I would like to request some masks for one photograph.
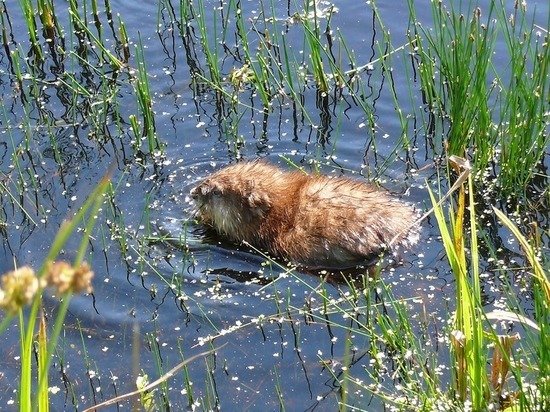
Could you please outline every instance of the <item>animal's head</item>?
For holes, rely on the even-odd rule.
[[[271,207],[271,199],[259,188],[259,184],[252,178],[234,173],[230,170],[223,169],[203,181],[197,186],[191,190],[190,194],[196,205],[196,215],[204,222],[210,225],[219,232],[231,238],[242,240],[242,234],[257,227]]]

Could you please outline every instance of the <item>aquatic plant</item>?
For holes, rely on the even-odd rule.
[[[518,195],[517,188],[526,188],[543,158],[550,142],[548,130],[549,72],[550,51],[548,31],[537,27],[528,17],[526,3],[515,2],[512,14],[508,15],[509,7],[501,0],[491,0],[485,9],[472,2],[458,5],[454,2],[432,2],[433,27],[425,27],[417,20],[414,1],[409,0],[411,28],[409,35],[412,52],[417,57],[422,91],[428,110],[436,114],[449,127],[438,127],[435,137],[444,141],[440,144],[448,154],[471,158],[478,187],[495,185],[500,196]],[[508,56],[495,54],[495,42],[502,37],[507,46]],[[499,171],[487,181],[485,175],[494,168]],[[550,24],[550,12],[546,19]]]
[[[107,153],[120,173],[114,185],[104,178],[80,210],[61,228],[40,270],[22,266],[6,274],[1,286],[0,305],[7,314],[0,327],[2,333],[18,316],[20,328],[21,375],[20,410],[48,409],[48,371],[52,356],[57,353],[61,372],[71,359],[55,347],[72,294],[89,291],[91,269],[83,262],[88,243],[105,250],[114,243],[128,269],[129,281],[135,274],[153,300],[161,289],[174,300],[186,323],[194,315],[202,328],[195,346],[207,345],[203,382],[195,381],[188,347],[180,343],[168,353],[181,359],[176,368],[169,367],[160,340],[167,333],[157,323],[145,337],[153,368],[145,373],[134,363],[137,390],[106,402],[117,403],[133,395],[145,408],[170,409],[173,389],[167,381],[177,375],[186,393],[177,395],[190,408],[215,409],[223,404],[214,372],[227,367],[216,342],[242,338],[243,332],[255,331],[266,341],[271,330],[279,334],[298,357],[304,344],[300,334],[310,327],[320,326],[333,344],[330,354],[319,350],[314,364],[331,383],[319,402],[332,395],[341,409],[369,410],[368,395],[395,409],[548,409],[550,351],[549,268],[540,229],[533,225],[531,233],[498,208],[483,213],[506,224],[527,257],[524,282],[533,299],[534,315],[524,313],[514,285],[502,285],[504,311],[487,311],[480,292],[484,284],[481,268],[485,253],[497,255],[480,221],[478,195],[494,190],[497,199],[520,198],[534,176],[547,177],[539,162],[547,158],[549,98],[548,75],[548,30],[534,25],[524,4],[492,0],[484,10],[475,2],[432,2],[433,22],[421,25],[415,16],[416,2],[410,0],[410,38],[395,46],[375,2],[369,2],[373,24],[380,36],[373,43],[371,60],[361,61],[333,20],[339,11],[333,6],[323,9],[318,2],[289,2],[284,14],[273,0],[256,2],[258,14],[247,14],[246,4],[235,0],[213,4],[203,1],[158,2],[158,22],[167,14],[186,56],[195,102],[204,94],[213,94],[219,138],[227,144],[228,156],[238,157],[249,142],[250,124],[260,119],[262,129],[253,144],[268,146],[269,120],[276,112],[292,111],[296,139],[303,124],[315,131],[312,141],[317,146],[304,157],[317,167],[335,154],[342,141],[340,130],[350,107],[358,108],[365,133],[365,150],[377,156],[381,126],[374,112],[376,100],[384,91],[393,104],[400,134],[388,156],[377,159],[377,171],[365,168],[365,175],[381,176],[392,163],[421,147],[418,137],[426,137],[426,151],[440,171],[441,158],[454,154],[469,158],[473,174],[458,184],[458,196],[433,196],[433,207],[456,286],[446,319],[427,312],[425,296],[399,296],[387,278],[393,270],[382,263],[373,270],[365,270],[355,278],[344,277],[339,284],[325,274],[307,276],[268,257],[259,272],[246,280],[265,306],[265,313],[256,317],[245,316],[233,324],[222,323],[185,289],[189,269],[196,263],[188,245],[187,222],[182,223],[184,235],[174,237],[156,230],[150,211],[156,206],[149,190],[133,227],[127,206],[118,197],[137,167],[144,173],[144,180],[165,183],[157,167],[165,146],[158,133],[150,67],[140,35],[135,44],[120,15],[113,19],[110,2],[105,0],[103,13],[95,0],[67,2],[66,11],[50,0],[18,2],[28,34],[10,32],[8,2],[0,2],[0,19],[6,71],[17,113],[12,116],[2,100],[2,130],[10,164],[0,178],[0,232],[8,226],[5,210],[16,210],[22,220],[16,230],[25,236],[50,218],[42,193],[46,179],[37,171],[48,153],[56,167],[44,172],[71,199],[82,167]],[[207,264],[204,283],[196,293],[223,301],[230,295]],[[42,291],[50,286],[61,299],[53,325],[39,316]],[[277,365],[270,369],[272,390],[280,409],[292,409],[285,392],[284,370]],[[82,237],[74,263],[58,261],[57,252],[82,228]],[[415,64],[405,66],[407,91],[403,92],[393,83],[392,70],[402,62],[394,57],[411,57]],[[66,136],[73,144],[90,143],[90,149],[69,166],[62,140]],[[178,260],[152,253],[159,243],[166,243],[178,251]],[[91,376],[94,362],[87,353],[83,329],[79,325],[86,371]],[[495,53],[495,43],[501,37],[506,41],[508,66]],[[504,333],[493,322],[513,322],[522,336]],[[95,222],[105,196],[109,206],[106,224]],[[444,186],[464,170],[458,168],[436,178]],[[174,268],[168,275],[157,263],[166,259]],[[295,284],[308,291],[308,296],[293,296]],[[495,271],[507,277],[512,271],[501,263]],[[75,182],[65,181],[73,166]],[[91,234],[98,225],[101,233],[95,240]],[[549,190],[542,184],[542,204]],[[409,276],[425,277],[414,269]],[[418,83],[410,71],[418,69]],[[517,216],[525,205],[517,204]]]
[[[91,293],[91,281],[93,274],[90,267],[83,260],[99,208],[103,201],[103,195],[109,183],[109,176],[105,176],[71,220],[66,221],[53,240],[51,250],[37,274],[32,268],[24,266],[7,273],[2,278],[0,293],[0,307],[7,313],[0,325],[0,333],[4,332],[15,316],[18,316],[18,324],[21,337],[20,344],[20,368],[19,411],[31,411],[35,405],[40,405],[41,410],[48,410],[48,371],[64,321],[72,295],[84,292]],[[47,329],[42,310],[42,291],[51,286],[61,301],[49,338],[46,337]],[[74,264],[55,260],[70,236],[82,226],[84,230]],[[32,379],[35,335],[38,331],[38,381],[34,384]],[[40,317],[39,331],[36,330],[36,321]],[[32,306],[29,311],[25,306]]]

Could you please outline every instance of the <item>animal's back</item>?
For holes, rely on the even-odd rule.
[[[282,255],[290,255],[292,260],[311,265],[328,266],[338,266],[363,262],[385,250],[396,251],[399,247],[415,243],[415,231],[411,230],[416,214],[410,206],[394,198],[372,185],[344,178],[331,178],[319,176],[311,178],[304,183],[295,200],[294,222],[286,233],[280,233],[276,243]]]
[[[399,247],[408,247],[416,241],[417,233],[414,223],[416,215],[412,207],[369,184],[345,178],[332,178],[324,176],[308,176],[300,172],[285,172],[278,168],[263,162],[245,162],[222,169],[206,179],[191,192],[198,204],[198,211],[204,221],[222,234],[235,241],[246,241],[274,255],[286,258],[294,263],[317,267],[349,267],[369,260],[386,249],[394,253]]]

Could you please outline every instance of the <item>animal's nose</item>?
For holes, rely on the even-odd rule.
[[[199,195],[198,187],[195,187],[190,190],[190,194],[191,198],[196,199]]]

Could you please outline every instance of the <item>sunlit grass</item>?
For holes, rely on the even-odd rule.
[[[510,17],[506,2],[499,0],[489,2],[486,8],[478,7],[476,2],[459,3],[432,2],[433,27],[423,27],[416,19],[415,2],[410,0],[411,26],[410,39],[419,62],[418,67],[423,95],[429,110],[448,123],[448,130],[439,129],[436,135],[449,154],[468,157],[473,163],[478,186],[491,184],[483,179],[486,171],[495,166],[498,170],[495,183],[500,195],[526,195],[517,188],[525,188],[545,154],[550,143],[548,128],[549,74],[550,48],[548,44],[549,32],[536,27],[528,17],[525,3],[516,2]],[[508,55],[495,54],[496,39],[506,42]],[[550,23],[550,12],[546,21]]]
[[[200,1],[194,13],[181,13],[186,27],[195,27],[202,34],[200,51],[207,63],[208,70],[204,70],[198,65],[193,66],[197,87],[206,86],[216,97],[220,111],[224,113],[222,124],[229,138],[237,141],[242,135],[239,130],[243,118],[255,112],[267,118],[273,111],[291,104],[296,112],[305,118],[310,125],[315,125],[315,114],[303,104],[306,95],[314,94],[316,109],[326,112],[326,118],[330,117],[329,110],[343,111],[344,105],[337,107],[338,98],[349,98],[363,110],[369,125],[368,132],[374,135],[378,129],[373,118],[375,99],[368,90],[373,85],[365,83],[367,68],[377,69],[367,77],[372,84],[374,78],[383,83],[384,73],[390,71],[391,62],[388,58],[394,51],[388,51],[379,46],[380,57],[367,65],[358,65],[339,28],[333,29],[331,25],[334,14],[340,12],[333,6],[321,7],[313,2],[293,3],[289,11],[292,15],[282,18],[278,17],[280,7],[272,1],[259,3],[260,16],[248,20],[238,5],[231,1],[214,10],[202,9]],[[204,30],[204,12],[218,29],[221,47],[212,39],[213,34]],[[402,136],[395,150],[396,154],[409,144],[403,129]],[[324,128],[332,125],[319,124],[319,140],[323,142],[327,139]],[[263,107],[256,108],[250,104],[250,95],[259,97]],[[401,112],[400,117],[403,127],[408,127],[405,115]],[[387,30],[381,25],[385,40],[389,41]],[[183,37],[186,44],[191,40],[186,32]],[[228,27],[230,20],[227,16],[232,16],[235,23]],[[392,88],[393,96],[397,103],[398,97]],[[403,52],[404,47],[400,47],[398,52]],[[346,70],[351,66],[357,70]]]
[[[474,206],[476,193],[487,183],[479,179],[494,162],[497,166],[496,186],[506,188],[506,193],[526,186],[548,147],[548,32],[534,30],[521,5],[516,7],[510,20],[503,2],[492,2],[486,11],[470,5],[464,14],[433,1],[434,28],[418,27],[414,17],[415,2],[409,1],[413,31],[408,43],[394,47],[374,3],[372,8],[385,43],[377,45],[377,57],[367,64],[358,61],[339,29],[331,27],[335,9],[322,10],[308,2],[293,4],[297,13],[278,18],[276,1],[258,3],[260,17],[251,19],[242,14],[241,3],[233,0],[211,7],[211,3],[182,1],[171,19],[180,18],[179,35],[199,61],[190,69],[195,87],[214,92],[221,128],[233,154],[245,145],[251,111],[265,119],[287,104],[309,124],[316,126],[318,111],[325,115],[330,101],[336,131],[345,117],[345,98],[350,97],[361,110],[370,136],[376,134],[377,125],[363,72],[375,72],[369,80],[381,78],[397,63],[391,57],[410,48],[418,61],[420,86],[410,79],[405,97],[392,85],[389,91],[402,132],[393,153],[379,165],[388,168],[400,154],[411,149],[410,116],[425,118],[424,109],[441,119],[433,155],[458,154],[472,160],[473,173],[451,207],[433,197],[435,215],[456,284],[451,328],[443,326],[441,344],[453,357],[443,368],[433,342],[424,332],[432,322],[429,316],[418,316],[416,297],[398,298],[383,278],[385,267],[378,267],[379,278],[367,272],[334,288],[322,277],[316,282],[266,257],[265,275],[272,290],[266,315],[221,329],[207,309],[184,291],[185,269],[193,259],[185,236],[169,239],[169,234],[157,234],[150,224],[151,193],[146,194],[140,230],[128,229],[124,207],[115,196],[128,179],[125,171],[114,186],[104,180],[69,225],[61,230],[51,249],[58,252],[86,215],[87,221],[75,264],[81,263],[105,192],[112,221],[100,228],[103,250],[112,240],[125,259],[136,255],[134,267],[153,297],[160,287],[171,291],[188,317],[193,304],[208,331],[197,343],[215,351],[214,342],[269,324],[297,326],[302,320],[345,331],[340,369],[321,352],[317,358],[338,385],[340,410],[358,408],[353,391],[358,388],[399,409],[462,408],[471,404],[475,410],[512,407],[526,410],[549,407],[550,326],[548,263],[541,254],[540,238],[528,238],[496,207],[493,213],[509,228],[522,247],[530,266],[536,324],[521,313],[512,287],[506,291],[507,316],[524,327],[522,341],[498,333],[488,320],[504,320],[503,313],[486,313],[481,303],[480,256],[482,247],[476,234],[481,231]],[[57,164],[62,165],[63,159],[55,131],[70,124],[91,127],[88,135],[100,153],[106,141],[124,146],[123,136],[130,132],[135,164],[142,165],[142,152],[160,153],[164,146],[158,135],[147,60],[141,38],[131,50],[132,38],[119,15],[116,47],[107,41],[97,2],[69,2],[67,27],[57,19],[53,1],[19,2],[28,30],[32,59],[26,59],[22,47],[9,42],[4,31],[4,46],[9,50],[11,78],[21,97],[23,116],[20,125],[12,125],[2,104],[13,170],[0,179],[1,198],[24,216],[29,225],[38,226],[35,214],[29,212],[29,187],[37,195],[42,184],[23,160],[34,150],[33,137],[43,125]],[[31,319],[20,310],[21,340],[21,372],[20,411],[35,405],[48,409],[48,370],[69,300],[67,295],[51,328],[38,315],[39,303],[32,302]],[[161,329],[146,335],[157,381],[142,372],[137,392],[144,408],[169,408],[171,373],[158,344]],[[194,382],[186,365],[188,348],[177,348],[187,407],[217,408],[220,402],[214,378],[214,358],[204,359],[205,382]],[[51,57],[52,50],[58,52],[66,70],[54,83],[68,101],[63,124],[53,122],[43,107],[43,90],[53,85],[41,76],[37,63]],[[180,244],[181,268],[167,276],[148,255],[152,243]],[[511,63],[501,71],[494,61],[494,46],[498,35],[504,35]],[[367,384],[356,377],[357,342],[366,343],[364,355],[369,365],[361,371],[372,380]],[[287,405],[283,372],[275,368],[273,387],[282,411]],[[290,275],[310,292],[308,300],[296,301],[284,279]],[[400,107],[404,99],[416,108],[414,87],[421,87],[426,103],[418,113],[407,113]],[[135,94],[135,108],[123,111],[118,96],[123,89]],[[11,131],[21,125],[24,137],[17,142]],[[41,43],[36,11],[48,41]],[[328,152],[331,156],[342,143],[335,137]],[[90,359],[83,340],[83,357],[90,371]],[[439,376],[448,375],[454,374],[451,388]],[[13,317],[7,317],[0,328],[3,332]],[[36,339],[38,364],[32,363]],[[221,300],[224,294],[209,284]],[[105,13],[110,14],[109,1],[105,1]],[[33,111],[41,112],[39,125]],[[64,32],[68,47],[61,47]],[[496,405],[504,393],[506,402]],[[2,31],[7,28],[2,12]],[[491,376],[484,365],[492,364]],[[376,139],[370,145],[376,151]]]
[[[159,140],[156,130],[155,121],[155,115],[149,85],[149,81],[147,75],[147,68],[143,51],[143,45],[140,38],[138,47],[136,46],[135,52],[137,67],[137,77],[132,81],[137,99],[137,105],[140,110],[141,121],[134,115],[129,116],[135,136],[134,146],[137,151],[141,148],[141,139],[146,140],[147,143],[148,153],[162,152],[163,146]]]
[[[501,211],[494,207],[494,213],[512,233],[518,241],[526,255],[532,270],[531,286],[533,290],[534,308],[534,322],[518,310],[517,298],[513,288],[507,291],[510,312],[499,315],[520,322],[524,326],[525,336],[520,343],[521,350],[519,356],[507,350],[508,342],[499,341],[500,351],[504,353],[504,362],[506,370],[510,369],[519,390],[518,396],[521,404],[527,409],[531,407],[539,407],[544,410],[550,407],[550,383],[548,378],[550,372],[550,262],[547,256],[541,255],[540,241],[540,235],[537,231],[531,239],[527,239],[513,222]],[[536,383],[525,381],[525,372],[526,368],[529,374],[536,376]],[[502,393],[505,386],[502,382],[498,381],[493,384],[498,391]]]
[[[3,277],[1,297],[2,308],[8,312],[0,325],[1,334],[17,314],[21,339],[20,357],[21,361],[20,376],[19,407],[21,411],[32,410],[32,406],[40,404],[44,408],[48,407],[48,371],[63,324],[73,290],[77,293],[87,289],[77,285],[78,280],[68,276],[70,271],[73,277],[85,274],[77,275],[83,267],[82,263],[88,242],[95,224],[96,216],[103,199],[103,194],[108,184],[108,177],[105,177],[82,206],[75,214],[72,220],[68,220],[63,224],[52,243],[51,249],[41,268],[37,273],[35,280],[37,286],[30,297],[30,290],[25,293],[25,299],[14,294],[12,283],[8,283],[9,277],[19,272],[17,270]],[[41,313],[43,288],[48,285],[56,287],[60,295],[61,303],[54,321],[53,328],[48,333],[43,316],[37,316]],[[85,227],[73,268],[68,264],[61,268],[62,261],[57,264],[58,269],[53,269],[52,264],[60,253],[68,239],[81,226]],[[34,346],[37,319],[40,319],[38,334],[38,380],[35,384],[32,379]],[[27,288],[33,285],[28,280],[24,283]],[[24,304],[30,304],[31,308],[28,312]],[[32,269],[28,268],[26,272],[29,276]],[[63,278],[65,283],[59,283]]]
[[[456,282],[456,311],[451,339],[455,365],[454,371],[457,396],[463,404],[469,398],[475,411],[488,408],[487,402],[489,389],[487,376],[483,368],[486,362],[483,338],[483,322],[480,290],[479,263],[477,240],[476,218],[473,198],[474,194],[472,176],[469,174],[468,183],[469,200],[466,200],[466,190],[464,186],[459,190],[456,211],[451,210],[449,214],[450,222],[448,227],[445,214],[441,206],[435,207],[434,211],[445,248]],[[466,253],[466,240],[464,234],[471,233],[469,246],[470,254],[468,263]],[[470,212],[470,227],[465,229],[464,225],[467,205]],[[430,192],[433,206],[438,203]]]
[[[33,2],[29,0],[24,0],[19,2],[21,8],[23,12],[24,18],[27,25],[28,32],[32,49],[38,59],[41,60],[44,58],[41,46],[38,39],[38,32],[35,19],[35,11]]]

